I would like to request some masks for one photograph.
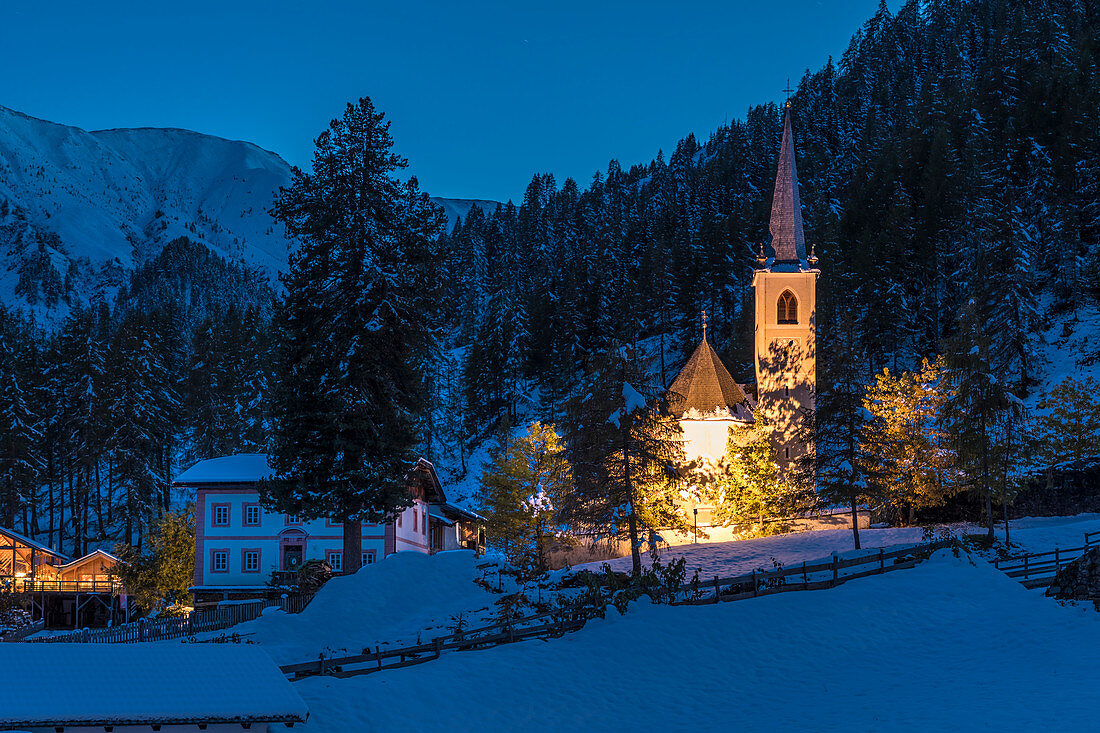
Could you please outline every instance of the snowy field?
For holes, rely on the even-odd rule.
[[[729,577],[762,569],[773,570],[772,558],[787,566],[825,558],[835,551],[843,557],[855,557],[862,553],[853,551],[852,531],[839,529],[802,532],[747,540],[675,546],[661,551],[660,558],[665,563],[680,557],[685,558],[688,577],[698,568],[702,580],[716,576]],[[1100,514],[1082,514],[1069,517],[1024,518],[1010,521],[1010,541],[1023,553],[1083,546],[1085,532],[1100,531]],[[860,530],[861,544],[864,550],[876,550],[897,545],[919,543],[924,539],[920,527]],[[953,533],[984,533],[985,529],[974,525],[961,524],[948,526]],[[629,572],[631,568],[631,558],[621,557],[606,562],[614,569]],[[577,567],[598,570],[604,562],[592,562]],[[1003,525],[998,525],[997,537],[1003,540]],[[643,564],[649,564],[649,555],[643,555]]]
[[[860,580],[829,590],[791,593],[711,606],[675,607],[635,604],[624,617],[614,613],[562,638],[445,655],[437,662],[349,679],[309,678],[294,685],[312,710],[306,732],[409,730],[420,731],[728,730],[895,731],[986,729],[1017,731],[1032,729],[1095,730],[1095,693],[1100,677],[1091,652],[1100,646],[1100,615],[1091,609],[1063,605],[1029,592],[982,561],[954,557],[945,550],[915,569]]]

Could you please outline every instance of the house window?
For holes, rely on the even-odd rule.
[[[256,549],[247,549],[242,551],[242,572],[251,573],[258,573],[260,568],[260,550]]]
[[[334,572],[342,572],[342,553],[338,551],[328,551],[326,554],[326,560]]]
[[[230,504],[212,504],[212,526],[218,526],[220,527],[229,526],[230,522]]]
[[[297,524],[301,524],[301,518],[296,515],[287,515],[286,520],[286,525]]]
[[[261,526],[261,510],[259,504],[245,504],[243,510],[243,526]]]
[[[212,550],[211,555],[211,571],[217,573],[224,573],[228,572],[228,564],[229,550]]]
[[[362,554],[361,564],[365,566],[366,565],[373,564],[375,559],[375,551],[364,551]]]
[[[787,290],[780,295],[777,305],[777,322],[780,324],[798,324],[797,303],[795,297],[791,291]]]

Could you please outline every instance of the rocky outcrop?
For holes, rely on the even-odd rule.
[[[1065,600],[1084,599],[1100,599],[1100,547],[1093,547],[1085,552],[1081,557],[1073,561],[1059,570],[1046,592],[1047,596]]]

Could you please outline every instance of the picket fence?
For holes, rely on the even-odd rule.
[[[278,607],[289,613],[300,613],[312,599],[313,594],[219,605],[216,609],[190,612],[187,616],[144,619],[104,629],[84,629],[62,634],[26,639],[28,643],[134,643],[190,637],[199,633],[225,629],[258,618],[265,608]]]
[[[377,646],[374,650],[364,649],[362,654],[339,657],[325,657],[323,653],[315,660],[281,666],[280,670],[293,681],[315,675],[350,677],[419,664],[438,659],[444,651],[463,651],[540,638],[554,638],[581,628],[592,618],[605,613],[604,608],[574,605],[537,615],[504,621],[500,623],[435,638],[431,642],[384,650]],[[783,592],[830,588],[858,578],[914,567],[921,557],[950,545],[950,541],[938,541],[889,551],[883,550],[844,560],[834,554],[829,561],[724,578],[715,577],[712,581],[687,583],[670,590],[676,604],[693,604],[726,602]],[[872,566],[865,570],[849,573],[845,571],[864,566]]]

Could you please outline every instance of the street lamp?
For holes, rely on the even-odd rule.
[[[698,516],[698,507],[693,508],[694,522],[694,530],[693,543],[697,543],[697,538]]]

